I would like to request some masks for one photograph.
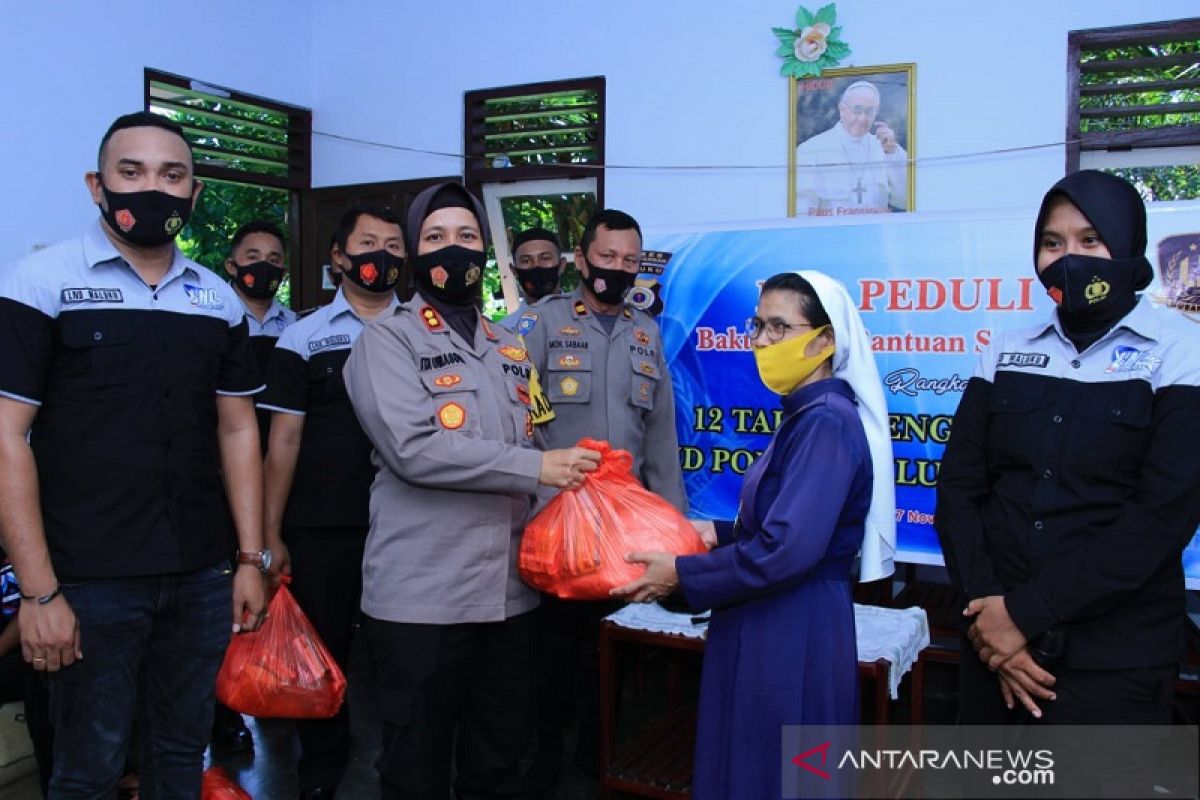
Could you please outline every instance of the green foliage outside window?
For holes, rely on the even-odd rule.
[[[1080,72],[1080,132],[1088,133],[1139,130],[1200,125],[1200,112],[1194,109],[1200,101],[1200,87],[1189,85],[1200,78],[1200,39],[1154,44],[1085,50],[1079,62],[1089,68]],[[1160,166],[1105,168],[1136,185],[1146,201],[1200,198],[1200,167],[1195,164],[1169,164]],[[1162,64],[1129,66],[1134,59],[1162,59]],[[1089,111],[1105,111],[1105,116],[1083,116]],[[1111,69],[1095,69],[1105,62],[1115,62]],[[1126,115],[1107,115],[1124,109],[1130,110]]]
[[[560,281],[562,291],[573,291],[579,281],[579,274],[573,262],[573,252],[579,241],[587,221],[597,209],[594,192],[583,192],[570,194],[513,196],[500,199],[505,230],[510,244],[518,232],[534,227],[542,227],[557,233],[568,262]],[[493,248],[489,248],[489,258],[484,287],[485,311],[492,319],[501,319],[508,313],[502,297],[500,275]]]

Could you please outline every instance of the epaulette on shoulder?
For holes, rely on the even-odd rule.
[[[569,293],[561,292],[557,292],[540,298],[533,303],[528,305],[529,308],[536,308],[550,303],[557,300],[569,297]]]

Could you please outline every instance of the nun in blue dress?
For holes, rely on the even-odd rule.
[[[781,734],[784,725],[855,725],[858,719],[857,659],[851,580],[875,580],[891,573],[895,546],[894,493],[886,406],[868,338],[851,299],[842,285],[819,272],[778,274],[764,282],[755,316],[747,322],[761,379],[782,398],[783,417],[766,452],[748,469],[741,492],[738,519],[730,536],[707,554],[680,557],[665,553],[634,553],[627,558],[647,565],[644,577],[613,592],[633,601],[651,602],[679,587],[694,611],[712,609],[704,658],[692,791],[694,799],[779,798],[782,792]]]

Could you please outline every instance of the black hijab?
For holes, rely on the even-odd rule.
[[[1045,195],[1036,221],[1034,243],[1034,262],[1036,267],[1042,232],[1054,200],[1061,196],[1075,206],[1089,221],[1109,251],[1112,263],[1105,265],[1114,286],[1114,298],[1103,307],[1102,313],[1078,314],[1065,302],[1058,307],[1058,314],[1064,331],[1081,352],[1108,331],[1137,304],[1137,292],[1146,288],[1153,279],[1153,270],[1145,255],[1147,240],[1146,210],[1141,196],[1130,183],[1114,175],[1094,170],[1082,170],[1067,176],[1055,184]],[[1073,276],[1069,270],[1065,276],[1069,281]]]
[[[448,182],[427,188],[418,194],[409,206],[405,231],[407,251],[412,259],[418,254],[421,228],[425,220],[433,213],[444,208],[463,207],[474,215],[479,225],[485,251],[489,242],[489,236],[486,217],[482,203],[458,183]],[[468,344],[473,344],[479,313],[479,305],[455,305],[443,302],[436,297],[421,295],[440,314],[452,330],[456,331]],[[408,280],[412,289],[411,272]]]

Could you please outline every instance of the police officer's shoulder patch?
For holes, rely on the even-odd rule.
[[[464,408],[456,402],[451,401],[442,405],[437,412],[439,421],[444,428],[448,430],[456,430],[462,427],[466,422],[466,412]]]
[[[445,326],[440,316],[431,306],[423,306],[420,312],[422,319],[426,326],[431,331],[436,331],[443,330]]]
[[[518,335],[524,336],[533,330],[537,323],[538,319],[537,313],[532,311],[525,311],[520,316],[516,328]]]

